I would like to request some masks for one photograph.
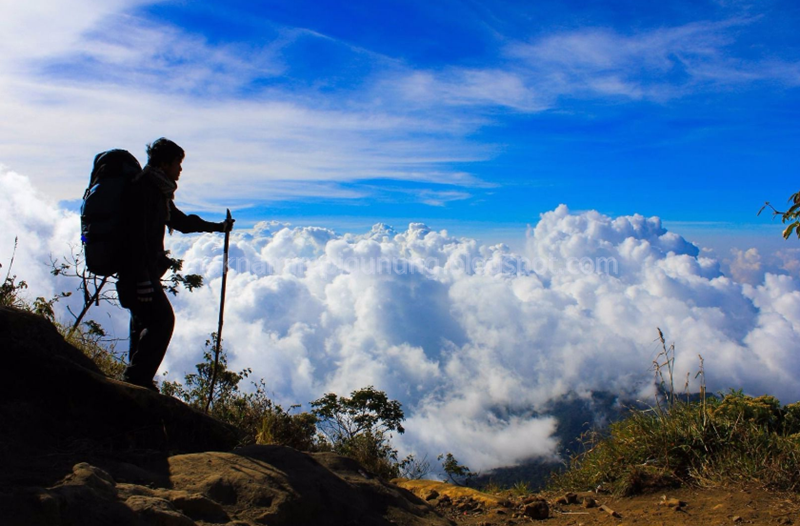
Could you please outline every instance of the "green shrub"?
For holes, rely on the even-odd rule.
[[[800,402],[787,405],[783,409],[783,434],[790,435],[800,434]]]
[[[700,393],[698,397],[676,395],[674,381],[675,345],[667,346],[662,330],[657,329],[661,350],[653,362],[657,392],[655,407],[647,409],[632,409],[628,418],[611,424],[606,430],[591,432],[584,436],[585,451],[573,457],[567,470],[554,474],[549,486],[556,490],[588,490],[603,486],[618,494],[632,494],[652,489],[681,484],[700,485],[723,485],[742,482],[756,482],[778,489],[797,490],[800,483],[800,403],[783,407],[775,397],[766,395],[757,397],[746,396],[741,390],[732,390],[722,398],[706,396],[703,360],[700,356]],[[688,389],[688,375],[683,389]]]
[[[484,493],[493,494],[497,495],[506,492],[507,488],[502,484],[497,482],[490,478],[486,483],[480,486],[479,490]]]
[[[532,493],[531,488],[529,483],[525,481],[518,481],[511,487],[511,491],[512,495],[519,497],[523,497],[528,495]]]
[[[768,430],[776,432],[780,429],[783,419],[780,401],[773,396],[765,395],[755,398],[746,396],[740,391],[731,391],[720,403],[711,409],[711,416],[717,421],[730,421],[741,419],[763,427]]]
[[[397,451],[390,445],[390,432],[404,433],[401,423],[404,417],[401,405],[398,401],[390,400],[384,392],[376,390],[372,385],[352,392],[350,397],[339,396],[333,393],[328,393],[318,400],[311,402],[312,411],[318,419],[317,426],[323,441],[332,451],[357,460],[367,469],[381,477],[388,479],[398,477],[404,463],[408,461],[398,462]]]
[[[303,451],[312,451],[316,449],[316,416],[310,413],[304,412],[296,414],[291,414],[283,409],[280,405],[271,404],[262,415],[255,441],[259,444],[271,444],[288,446]],[[290,410],[298,407],[293,405]]]

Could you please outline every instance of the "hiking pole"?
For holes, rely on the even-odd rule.
[[[212,401],[219,362],[219,357],[221,350],[222,333],[223,325],[228,263],[230,232],[232,229],[231,221],[232,217],[229,209],[227,209],[225,238],[224,239],[223,267],[222,271],[221,294],[218,327],[215,349],[214,363],[208,396],[205,407],[205,413],[208,413],[210,405]]]

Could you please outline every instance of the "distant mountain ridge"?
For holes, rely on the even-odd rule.
[[[535,459],[516,466],[502,467],[480,474],[471,482],[479,487],[493,482],[507,488],[521,482],[527,484],[531,491],[538,491],[545,487],[552,472],[565,468],[565,463],[574,453],[582,451],[583,445],[580,437],[589,430],[601,428],[611,422],[624,418],[627,412],[625,404],[620,403],[619,396],[603,391],[593,392],[589,397],[570,394],[550,403],[540,411],[532,413],[532,416],[551,416],[557,420],[555,435],[559,442],[558,454],[564,460],[557,462]]]

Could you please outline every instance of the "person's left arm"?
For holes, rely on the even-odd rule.
[[[225,232],[227,227],[226,221],[220,222],[219,223],[206,221],[194,214],[188,215],[183,212],[175,206],[174,202],[170,202],[170,219],[166,225],[183,233],[208,232]]]

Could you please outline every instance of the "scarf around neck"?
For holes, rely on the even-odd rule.
[[[177,188],[177,183],[171,179],[167,177],[165,173],[159,168],[147,164],[142,171],[135,179],[148,178],[160,190],[166,201],[166,214],[165,221],[170,221],[171,204],[174,198],[174,194]]]

